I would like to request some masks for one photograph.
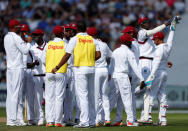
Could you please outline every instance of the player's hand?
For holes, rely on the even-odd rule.
[[[167,26],[171,25],[171,23],[173,19],[169,19],[165,24]]]
[[[146,85],[144,81],[143,80],[140,84],[140,90],[142,90]]]
[[[38,64],[40,64],[38,60],[35,60],[34,64],[38,66],[40,65]]]
[[[57,71],[57,70],[56,68],[52,69],[51,73],[52,72],[54,75]]]
[[[171,68],[173,65],[173,63],[172,62],[168,62],[167,66],[169,67],[167,68]]]
[[[32,39],[31,35],[30,37],[29,35],[26,40],[28,43],[31,43]]]
[[[112,80],[111,79],[111,75],[109,73],[108,77],[108,81]]]

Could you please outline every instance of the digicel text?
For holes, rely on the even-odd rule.
[[[56,46],[50,45],[49,44],[48,49],[53,49],[54,50],[59,49],[63,49],[65,47],[61,46]]]

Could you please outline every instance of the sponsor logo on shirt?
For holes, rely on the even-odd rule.
[[[84,43],[82,44],[88,43],[92,43],[94,41],[92,40],[88,40],[79,38],[79,43]]]
[[[57,46],[50,45],[49,44],[48,49],[56,50],[57,49],[63,49],[65,47],[61,46]]]

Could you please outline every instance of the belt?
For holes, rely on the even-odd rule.
[[[44,77],[46,75],[44,74],[35,74],[32,76],[39,77]]]
[[[153,60],[153,58],[151,57],[140,56],[139,59],[146,59]]]

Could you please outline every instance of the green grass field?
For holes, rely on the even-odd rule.
[[[167,114],[168,126],[164,127],[156,126],[148,126],[130,127],[123,126],[121,127],[102,127],[82,129],[77,129],[70,127],[65,127],[61,128],[53,127],[47,128],[44,126],[40,127],[36,126],[16,127],[14,127],[6,126],[6,124],[5,122],[1,122],[0,125],[0,131],[62,131],[60,130],[69,131],[74,131],[78,130],[82,131],[85,130],[106,131],[126,131],[124,130],[133,131],[170,131],[188,131],[188,114]],[[5,117],[5,109],[0,108],[0,118]],[[156,122],[157,120],[157,114],[153,114],[153,121]],[[111,114],[112,121],[115,116],[115,112],[114,110]],[[124,121],[125,123],[126,116],[124,112]],[[138,112],[138,116],[140,113],[141,112]]]

